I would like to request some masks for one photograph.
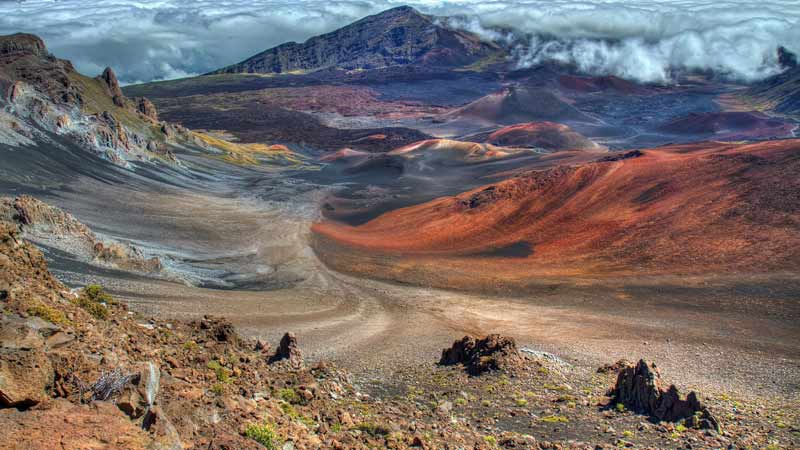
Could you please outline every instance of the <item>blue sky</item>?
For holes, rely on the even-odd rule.
[[[672,67],[711,68],[745,80],[759,79],[775,72],[774,50],[779,44],[800,51],[800,1],[776,0],[755,1],[657,0],[603,1],[598,0],[474,1],[310,1],[176,0],[142,1],[32,0],[18,1],[0,0],[0,35],[20,31],[42,35],[53,54],[72,60],[82,73],[99,74],[105,66],[113,66],[124,83],[181,77],[206,72],[238,61],[260,51],[286,41],[302,41],[311,36],[338,28],[366,15],[406,3],[428,13],[439,15],[465,15],[458,25],[494,38],[485,28],[500,25],[512,27],[530,43],[514,54],[521,66],[535,64],[546,59],[571,60],[589,72],[614,74],[643,81],[666,81]],[[528,32],[548,38],[531,37]]]

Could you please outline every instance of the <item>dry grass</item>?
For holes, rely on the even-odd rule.
[[[236,164],[242,164],[257,165],[266,160],[273,162],[280,162],[291,165],[301,165],[303,161],[301,156],[293,152],[283,145],[269,145],[258,143],[235,143],[200,132],[193,132],[194,136],[205,144],[220,150],[225,153],[223,160]]]

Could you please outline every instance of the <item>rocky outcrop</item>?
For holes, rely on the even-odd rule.
[[[115,164],[130,167],[129,160],[149,160],[155,158],[176,162],[175,157],[167,145],[158,145],[166,140],[153,125],[162,125],[158,120],[158,113],[153,103],[144,98],[130,99],[124,96],[116,75],[111,68],[106,68],[102,74],[92,79],[77,73],[70,62],[56,58],[48,53],[41,39],[33,35],[0,36],[0,104],[10,103],[11,108],[0,108],[0,141],[14,146],[39,143],[59,146],[47,132],[60,135],[83,147],[96,152]],[[186,135],[176,134],[166,137],[167,144],[187,139]]]
[[[135,99],[137,111],[154,122],[158,122],[158,115],[156,106],[148,99],[143,97],[140,97]]]
[[[137,272],[151,273],[161,271],[162,265],[158,258],[147,258],[139,248],[126,243],[101,241],[91,230],[72,215],[32,197],[24,195],[16,198],[0,198],[0,220],[18,224],[26,237],[45,243],[59,249],[100,264]]]
[[[425,15],[408,6],[400,6],[360,20],[338,30],[312,38],[301,44],[290,42],[265,51],[237,64],[221,69],[214,73],[278,73],[294,71],[309,71],[330,68],[350,70],[357,69],[371,69],[410,64],[420,64],[430,66],[459,66],[469,64],[488,55],[501,52],[496,45],[484,42],[476,35],[450,28],[430,16]]]
[[[113,69],[107,66],[102,73],[102,74],[97,78],[103,82],[110,96],[117,102],[116,98],[117,99],[124,99],[124,96],[120,87],[119,82]],[[124,101],[119,104],[117,106],[124,106]]]
[[[649,364],[642,359],[635,365],[630,364],[620,370],[612,395],[615,401],[623,405],[628,409],[637,413],[644,414],[660,421],[676,422],[684,419],[689,427],[720,430],[720,423],[699,400],[695,392],[690,392],[685,399],[681,398],[677,388],[673,385],[665,388],[655,364]]]
[[[478,375],[493,370],[506,371],[512,371],[524,364],[524,358],[518,351],[514,339],[496,334],[491,334],[484,338],[478,339],[468,336],[454,342],[451,347],[443,350],[439,363],[441,365],[451,365],[462,364],[470,375]]]
[[[302,368],[304,365],[302,353],[297,343],[297,339],[294,333],[288,331],[282,338],[278,347],[274,355],[269,360],[270,364],[274,363],[283,362],[289,366],[296,369]]]
[[[44,41],[37,36],[30,34],[19,33],[11,35],[5,36],[0,36],[0,55],[19,54],[19,53],[40,56],[47,56],[48,54]]]
[[[229,343],[237,346],[242,342],[231,322],[226,319],[207,315],[200,320],[191,322],[191,325],[200,333],[204,333],[210,340],[222,343]]]

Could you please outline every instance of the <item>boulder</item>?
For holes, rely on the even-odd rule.
[[[40,450],[85,449],[113,449],[142,450],[151,448],[152,440],[148,434],[129,420],[112,404],[105,402],[96,402],[90,405],[77,405],[63,399],[55,399],[48,407],[25,411],[10,409],[0,410],[0,421],[3,425],[0,429],[0,447],[11,450],[35,449]]]
[[[707,429],[719,430],[720,426],[717,420],[699,400],[695,392],[690,392],[685,400],[681,398],[677,388],[672,384],[666,389],[655,364],[649,364],[642,359],[635,365],[630,364],[620,370],[613,391],[613,397],[616,403],[621,403],[628,409],[637,413],[647,415],[654,419],[661,421],[675,422],[685,420],[688,426]]]
[[[150,432],[154,442],[151,448],[153,450],[183,450],[183,444],[175,427],[169,419],[159,407],[152,407],[147,412],[144,418],[143,424],[143,428]]]
[[[282,338],[275,354],[270,358],[269,362],[270,364],[282,361],[287,361],[289,366],[296,369],[302,368],[304,365],[302,353],[297,344],[297,339],[293,332],[287,332]]]
[[[524,358],[518,351],[513,338],[493,334],[481,339],[476,339],[467,335],[460,340],[455,341],[451,347],[443,350],[439,365],[448,365],[463,364],[468,373],[472,375],[479,375],[487,371],[496,370],[508,371],[520,367],[524,362]]]
[[[202,320],[192,322],[193,327],[201,331],[205,331],[209,338],[217,342],[238,345],[241,341],[232,323],[226,319],[207,315],[205,315]]]
[[[51,362],[45,353],[45,341],[39,332],[39,328],[36,322],[45,322],[38,318],[28,319],[23,319],[15,317],[4,317],[0,323],[0,407],[9,407],[24,408],[36,405],[49,397],[48,392],[54,381],[54,372]]]

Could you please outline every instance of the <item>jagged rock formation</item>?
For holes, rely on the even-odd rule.
[[[524,357],[518,352],[514,339],[496,334],[492,334],[479,340],[469,336],[465,336],[461,340],[455,341],[451,347],[443,350],[439,363],[441,365],[448,365],[463,364],[468,373],[472,375],[479,375],[485,372],[495,370],[507,371],[516,369],[524,363]]]
[[[493,54],[501,53],[501,49],[493,44],[482,42],[477,35],[450,28],[408,6],[400,6],[360,20],[352,24],[332,32],[312,38],[301,44],[289,42],[260,53],[246,60],[219,70],[213,73],[280,73],[296,71],[311,71],[330,68],[335,68],[347,70],[380,68],[399,65],[418,64],[449,67],[466,65]]]
[[[77,73],[70,62],[58,59],[49,54],[42,39],[31,35],[18,34],[9,36],[0,36],[0,91],[4,94],[0,100],[0,142],[9,145],[33,145],[37,142],[55,146],[60,144],[47,133],[64,136],[103,155],[116,164],[127,166],[129,160],[158,158],[174,161],[174,156],[162,142],[188,139],[188,133],[170,124],[161,124],[161,131],[151,125],[159,123],[155,106],[145,98],[128,98],[123,95],[113,69],[108,68],[94,80]]]
[[[107,91],[114,101],[116,105],[121,107],[124,106],[124,96],[120,87],[119,82],[114,71],[108,66],[98,78],[100,80],[104,83]]]
[[[274,355],[270,358],[269,363],[275,363],[285,361],[288,366],[295,369],[303,368],[304,363],[302,353],[297,343],[297,339],[294,333],[288,332],[283,336],[277,349]]]
[[[695,392],[690,392],[685,400],[681,398],[677,388],[672,384],[666,389],[655,364],[649,364],[642,359],[635,365],[630,364],[620,370],[613,391],[613,397],[616,402],[622,404],[628,409],[641,414],[645,414],[661,421],[676,422],[682,420],[686,420],[688,426],[716,430],[720,430],[720,424],[716,419],[699,400]]]
[[[0,197],[0,220],[18,224],[23,232],[25,237],[82,257],[98,264],[132,271],[148,273],[159,272],[162,268],[160,260],[156,258],[146,258],[140,249],[127,243],[111,242],[102,241],[86,226],[71,215],[57,208],[29,196],[21,196],[16,198]]]

